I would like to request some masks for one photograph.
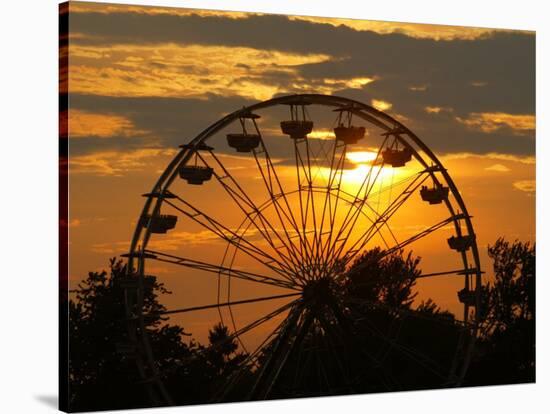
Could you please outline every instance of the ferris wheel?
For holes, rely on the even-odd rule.
[[[149,314],[144,310],[145,275],[157,272],[167,285],[181,284],[163,315],[192,328],[214,324],[213,315],[229,330],[228,340],[237,341],[244,356],[213,401],[226,399],[237,382],[247,381],[250,399],[410,389],[419,375],[432,386],[459,386],[465,376],[481,316],[482,274],[474,229],[464,201],[447,170],[427,145],[397,119],[368,105],[342,97],[314,94],[303,94],[278,97],[230,112],[183,145],[148,193],[130,245],[125,293],[130,339],[136,349],[139,372],[156,402],[171,403],[173,396],[163,383],[163,374],[155,361],[155,350],[145,328]],[[423,257],[413,279],[420,297],[439,295],[443,302],[454,309],[454,320],[363,295],[350,294],[349,272],[368,271],[368,260],[361,260],[370,252],[379,260],[402,256],[409,250]],[[447,330],[445,340],[436,338],[442,335],[439,326]],[[433,357],[434,346],[440,356]]]

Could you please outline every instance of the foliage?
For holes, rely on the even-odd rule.
[[[90,272],[85,280],[75,290],[75,298],[69,302],[69,329],[70,341],[69,348],[70,406],[73,411],[145,407],[152,405],[137,372],[135,358],[116,351],[120,344],[132,343],[128,336],[123,283],[126,277],[126,267],[114,258],[110,261],[110,272]],[[181,404],[203,402],[210,386],[231,367],[238,363],[233,357],[237,347],[236,341],[227,339],[227,329],[217,325],[210,333],[210,344],[203,346],[192,340],[188,343],[183,340],[186,335],[182,327],[168,324],[158,313],[166,309],[159,301],[159,296],[171,293],[153,276],[145,276],[143,286],[143,313],[151,315],[145,319],[148,336],[155,353],[155,358],[167,388],[184,397],[176,402]],[[222,350],[214,345],[220,342],[224,344]],[[181,393],[182,386],[188,391]]]
[[[359,297],[364,300],[381,303],[395,309],[410,308],[416,296],[412,291],[416,278],[420,273],[418,266],[421,258],[413,258],[411,251],[405,258],[397,253],[386,255],[385,251],[375,248],[364,253],[356,260],[346,274],[347,290],[349,295]]]
[[[249,398],[264,365],[275,363],[273,358],[283,358],[285,369],[278,374],[270,373],[260,382],[270,390],[269,398],[431,388],[445,386],[443,381],[464,331],[452,313],[441,309],[431,298],[416,304],[415,284],[420,272],[420,258],[374,249],[363,253],[347,270],[341,269],[340,276],[323,287],[324,297],[284,327],[290,331],[281,340],[272,342],[258,358],[258,370],[239,369],[249,356],[241,352],[236,340],[225,326],[218,324],[210,328],[207,345],[184,339],[188,335],[182,327],[170,324],[158,314],[165,310],[159,298],[171,293],[151,275],[144,278],[143,313],[150,315],[144,321],[163,383],[176,404],[202,403],[219,399],[234,401]],[[79,285],[69,305],[69,348],[70,406],[73,411],[142,407],[151,405],[131,355],[117,353],[117,344],[130,342],[123,284],[127,273],[122,262],[111,259],[109,272],[90,272],[86,280]],[[517,241],[511,243],[500,238],[488,251],[494,265],[494,281],[484,288],[483,311],[484,320],[465,385],[513,383],[535,381],[535,246]]]
[[[486,318],[482,326],[481,339],[476,349],[476,355],[468,374],[468,384],[477,385],[531,382],[535,380],[535,265],[536,259],[535,246],[527,242],[515,241],[511,243],[500,238],[487,250],[493,262],[494,280],[487,288],[487,301]]]

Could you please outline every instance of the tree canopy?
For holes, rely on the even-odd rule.
[[[302,311],[291,310],[276,340],[269,343],[257,357],[255,369],[245,363],[251,359],[241,349],[227,327],[219,323],[211,327],[206,345],[198,343],[180,326],[172,324],[160,314],[165,310],[160,297],[172,293],[153,276],[146,276],[143,285],[143,312],[148,315],[145,326],[163,383],[176,404],[202,403],[216,400],[235,401],[253,398],[276,398],[445,387],[445,377],[451,372],[457,346],[467,333],[451,313],[442,309],[431,299],[417,303],[415,289],[416,279],[420,274],[420,258],[374,249],[364,253],[346,270],[337,277],[313,287],[325,297]],[[70,408],[75,411],[146,407],[152,404],[136,368],[136,350],[127,348],[131,343],[124,299],[126,275],[125,264],[111,258],[108,272],[90,272],[74,291],[69,304],[69,350]],[[488,251],[494,265],[494,280],[484,288],[483,313],[484,319],[464,385],[512,383],[535,381],[535,246],[517,241],[511,243],[500,238]],[[282,365],[284,369],[274,374],[272,367]],[[309,300],[308,293],[304,291],[304,300]]]

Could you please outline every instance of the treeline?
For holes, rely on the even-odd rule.
[[[148,314],[146,329],[164,385],[176,404],[195,404],[218,400],[235,401],[252,398],[275,398],[433,388],[449,386],[445,381],[445,374],[455,361],[454,350],[458,341],[464,340],[464,329],[451,313],[441,310],[431,299],[416,306],[413,290],[421,261],[413,256],[387,255],[377,248],[363,254],[341,278],[336,289],[339,293],[309,305],[304,312],[289,315],[288,332],[266,348],[262,354],[251,356],[241,352],[237,343],[221,323],[212,327],[207,344],[197,343],[179,326],[169,324],[157,313],[165,310],[158,297],[171,293],[154,276],[148,276],[144,285],[144,312]],[[129,342],[124,296],[125,267],[122,262],[111,259],[109,272],[93,272],[79,285],[69,303],[69,407],[74,411],[150,407],[151,403],[131,352],[123,347]],[[517,241],[510,243],[500,238],[488,251],[493,263],[495,278],[484,290],[482,311],[484,319],[463,386],[531,382],[535,380],[535,246]],[[285,369],[276,376],[268,371],[283,358]],[[258,370],[243,368],[252,356],[256,358]]]

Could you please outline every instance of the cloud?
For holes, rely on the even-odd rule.
[[[427,106],[423,109],[425,109],[426,113],[431,114],[438,114],[442,112],[453,112],[453,109],[451,108],[446,108],[435,106]]]
[[[522,164],[531,165],[535,165],[536,160],[534,156],[521,156],[509,154],[493,153],[480,154],[463,152],[461,153],[452,153],[443,155],[439,157],[442,160],[455,160],[473,158],[490,159],[488,160],[507,161],[514,162]]]
[[[331,25],[335,27],[343,26],[351,28],[358,31],[372,31],[381,34],[387,34],[398,33],[415,38],[423,39],[444,40],[448,40],[464,39],[471,40],[489,35],[494,32],[505,31],[496,29],[438,25],[395,22],[389,22],[369,20],[351,19],[342,19],[323,17],[293,16],[289,16],[289,20],[299,20]]]
[[[490,166],[485,168],[486,171],[501,172],[507,172],[511,171],[510,168],[506,167],[505,165],[499,164],[494,164]]]
[[[514,188],[519,189],[517,190],[523,191],[529,193],[534,193],[536,190],[536,184],[535,180],[521,180],[513,183]]]
[[[118,44],[110,46],[88,46],[76,44],[70,48],[71,67],[69,74],[71,92],[111,96],[143,96],[186,97],[204,98],[207,93],[222,95],[238,95],[260,100],[268,99],[279,93],[314,91],[329,94],[336,90],[348,88],[361,88],[375,80],[365,76],[342,78],[328,76],[321,79],[312,79],[301,76],[299,70],[302,65],[318,63],[332,59],[330,55],[307,53],[303,54],[264,50],[247,47],[205,45],[184,45],[172,43],[154,45]]]
[[[157,45],[167,43],[210,46],[241,47],[298,54],[321,54],[333,56],[331,60],[302,66],[300,76],[305,79],[319,79],[330,77],[345,79],[379,76],[385,78],[396,86],[405,81],[405,87],[424,85],[427,98],[437,94],[437,99],[453,101],[455,93],[462,96],[463,104],[484,106],[489,102],[496,107],[489,110],[503,110],[497,106],[519,101],[534,109],[535,38],[532,33],[516,32],[495,32],[474,40],[460,39],[442,42],[431,39],[418,39],[398,33],[382,34],[371,31],[358,31],[346,26],[337,26],[301,20],[290,20],[287,16],[267,15],[252,15],[243,20],[217,16],[202,17],[195,14],[186,16],[164,15],[148,15],[136,13],[74,13],[71,22],[72,31],[87,35],[72,42],[71,46],[85,45],[110,46],[117,44],[142,44]],[[439,106],[454,106],[443,102],[427,102]],[[487,83],[486,87],[475,87],[472,83]],[[385,101],[389,97],[378,96]]]
[[[174,7],[141,6],[139,5],[109,4],[85,2],[72,2],[70,8],[71,13],[99,13],[103,14],[120,13],[131,13],[147,15],[163,15],[186,16],[194,15],[203,17],[214,16],[222,16],[226,18],[241,19],[258,13],[208,10]]]
[[[189,247],[193,246],[206,245],[210,246],[217,242],[226,244],[227,242],[214,233],[208,230],[202,230],[194,232],[180,231],[176,230],[171,231],[160,238],[152,238],[148,243],[147,248],[154,251],[167,252],[179,251],[183,247]],[[130,245],[128,241],[116,241],[110,242],[93,244],[91,250],[97,253],[118,254],[128,251]],[[256,229],[250,229],[240,233],[250,241],[254,240],[259,234]],[[233,231],[237,231],[235,228]]]
[[[73,76],[81,80],[71,84],[73,94],[78,90],[79,99],[70,101],[73,107],[94,112],[106,112],[108,107],[116,106],[113,113],[127,118],[140,130],[150,131],[156,146],[171,146],[185,142],[223,115],[244,105],[279,94],[313,92],[344,96],[364,102],[381,101],[392,104],[391,114],[410,128],[436,153],[465,152],[534,155],[533,139],[518,140],[516,135],[534,135],[519,116],[535,117],[535,36],[527,32],[491,32],[471,38],[451,37],[443,42],[430,37],[414,37],[386,30],[383,34],[355,27],[270,15],[227,16],[223,13],[182,12],[179,16],[169,11],[123,13],[123,9],[104,13],[88,12],[74,13],[71,25],[73,32],[79,35],[70,43],[76,56],[72,61]],[[134,138],[132,143],[114,139],[105,144],[83,137],[74,152],[107,151],[109,146],[150,145],[149,141]],[[503,118],[476,116],[471,114],[508,114]],[[113,99],[100,98],[97,94],[109,96]],[[469,30],[455,27],[457,32]]]
[[[98,243],[92,244],[90,250],[93,252],[103,254],[122,254],[120,253],[128,252],[130,244],[129,241],[121,241],[117,242],[112,242]]]
[[[179,250],[183,246],[207,244],[210,245],[217,241],[223,241],[219,236],[207,230],[197,232],[175,231],[170,232],[162,238],[150,240],[148,247],[152,250],[154,250],[166,252]]]
[[[385,111],[391,109],[393,105],[390,103],[383,100],[376,99],[372,99],[371,101],[371,105],[375,108],[381,111]]]
[[[238,47],[166,43],[158,45],[117,44],[106,46],[84,46],[76,44],[70,48],[71,65],[69,75],[71,92],[93,94],[108,96],[128,96],[203,97],[207,93],[216,93],[222,95],[239,95],[261,100],[269,98],[281,90],[276,82],[267,82],[263,79],[284,83],[289,78],[301,84],[301,88],[307,89],[308,82],[297,75],[296,66],[328,60],[329,56],[325,54],[303,54],[261,50],[247,47]],[[324,82],[326,90],[333,90],[337,88],[354,86],[361,87],[371,79],[360,78],[347,80],[328,79]]]
[[[175,155],[176,150],[168,149],[140,149],[142,150],[125,151],[118,151],[98,152],[90,154],[69,157],[69,170],[71,174],[89,174],[101,176],[121,176],[129,172],[143,171],[161,156],[167,157]]]
[[[464,124],[471,128],[478,129],[487,133],[492,133],[502,128],[507,127],[519,132],[530,131],[534,131],[535,127],[535,115],[525,114],[492,113],[472,113],[466,118],[456,118],[459,122]]]
[[[396,22],[390,22],[354,19],[302,16],[287,16],[290,21],[302,21],[339,27],[343,26],[358,31],[371,31],[383,34],[399,33],[416,38],[427,38],[437,40],[474,39],[488,35],[494,32],[506,32],[506,30],[497,29],[439,25]],[[71,13],[99,13],[103,14],[122,13],[128,13],[152,15],[194,16],[205,17],[222,17],[228,19],[245,19],[255,16],[261,16],[266,14],[260,13],[231,11],[209,10],[164,7],[110,4],[80,3],[76,2],[71,5]]]
[[[131,120],[126,117],[120,115],[96,113],[75,109],[70,109],[68,121],[70,138],[89,137],[93,137],[106,138],[116,136],[130,137],[144,134],[146,131],[137,130]]]

